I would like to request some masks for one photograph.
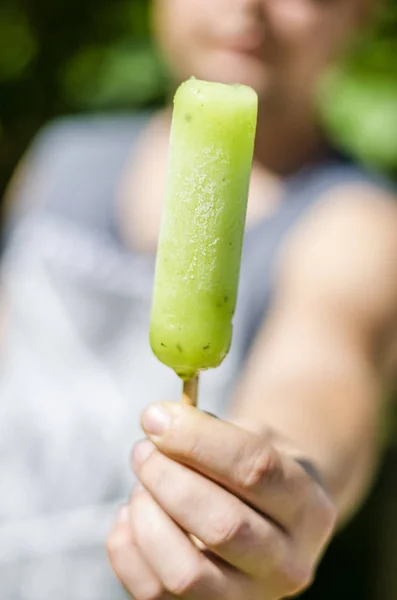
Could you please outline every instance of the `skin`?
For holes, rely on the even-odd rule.
[[[304,161],[319,149],[319,132],[315,118],[315,87],[326,66],[335,61],[351,42],[355,33],[366,25],[376,5],[376,0],[283,0],[276,2],[269,0],[192,0],[187,3],[182,0],[156,0],[154,28],[162,52],[176,81],[180,82],[192,76],[226,83],[237,82],[252,86],[259,95],[259,123],[257,135],[257,158],[269,168],[284,172],[297,167],[296,160]],[[294,145],[293,154],[289,159],[286,149]]]
[[[390,197],[374,187],[342,186],[323,199],[291,236],[281,255],[272,310],[257,339],[230,410],[230,420],[226,423],[181,404],[163,403],[149,407],[142,416],[142,427],[148,438],[134,447],[133,467],[141,483],[119,515],[108,540],[108,553],[115,572],[129,593],[138,600],[195,599],[274,600],[295,595],[309,586],[331,534],[360,504],[371,482],[381,449],[379,434],[384,406],[382,388],[391,384],[396,369],[397,315],[397,210]],[[155,31],[177,82],[190,76],[229,82],[237,80],[255,87],[260,99],[258,135],[248,211],[255,221],[263,208],[257,198],[269,195],[274,200],[282,186],[282,176],[324,153],[324,142],[316,122],[313,100],[316,82],[327,64],[337,58],[357,29],[363,26],[374,4],[363,0],[320,2],[313,0],[158,0],[155,7]],[[165,111],[156,124],[156,134],[148,135],[146,148],[161,146],[161,128],[168,132],[170,114]],[[156,238],[157,225],[141,245]],[[149,158],[139,166],[145,175],[145,164],[151,167]]]
[[[381,450],[379,431],[385,404],[383,389],[393,383],[397,353],[397,209],[392,197],[376,188],[343,185],[322,199],[294,231],[280,256],[273,304],[248,360],[226,423],[176,402],[150,406],[142,416],[142,426],[147,438],[134,448],[133,467],[141,484],[121,511],[108,538],[108,553],[115,572],[128,592],[137,600],[166,600],[170,597],[197,600],[275,600],[297,594],[310,585],[322,555],[336,528],[358,507],[370,486]],[[326,66],[337,57],[368,19],[376,4],[368,0],[156,0],[153,27],[177,82],[193,74],[206,79],[247,83],[257,90],[260,100],[258,135],[249,201],[249,223],[255,222],[276,207],[283,188],[283,177],[324,154],[326,146],[313,109],[316,82]],[[119,185],[125,239],[140,250],[152,252],[157,239],[168,142],[170,111],[166,110],[155,117],[142,140],[139,154]]]
[[[141,422],[148,439],[135,446],[132,463],[141,484],[119,515],[107,542],[113,569],[127,590],[138,600],[177,598],[276,600],[303,591],[313,579],[317,565],[335,528],[355,510],[369,487],[380,452],[379,434],[383,409],[382,388],[391,382],[395,367],[397,292],[397,209],[387,194],[368,187],[342,186],[316,208],[290,238],[280,259],[276,292],[271,313],[258,336],[230,412],[230,422],[223,422],[180,404],[164,403],[147,408]],[[363,25],[375,3],[358,0],[319,2],[312,0],[189,0],[158,0],[155,9],[155,27],[160,44],[178,82],[190,76],[232,82],[237,80],[255,87],[260,99],[258,135],[248,214],[258,215],[259,198],[282,187],[282,176],[324,152],[324,142],[316,122],[313,101],[315,85],[325,66],[339,55],[357,29]],[[157,133],[166,124],[170,114],[164,113],[157,124]]]
[[[108,538],[108,551],[114,569],[124,586],[136,600],[178,598],[274,600],[295,595],[308,587],[335,528],[357,508],[370,484],[380,453],[379,433],[384,406],[380,391],[395,370],[397,282],[397,210],[387,197],[381,198],[368,189],[356,190],[358,201],[346,190],[320,209],[296,233],[284,255],[277,296],[270,319],[260,332],[227,423],[180,404],[163,403],[149,407],[142,416],[142,425],[148,439],[135,446],[132,465],[143,487],[134,490],[129,505],[123,509]],[[315,466],[322,483],[301,465],[307,461]]]

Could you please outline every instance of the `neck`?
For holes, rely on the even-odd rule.
[[[267,170],[278,176],[286,176],[301,168],[311,162],[318,160],[326,154],[327,146],[325,138],[313,114],[303,112],[290,114],[276,114],[272,111],[266,112],[265,108],[260,108],[259,112],[255,152],[255,159],[257,163]]]
[[[266,109],[260,106],[259,110],[254,159],[257,166],[266,171],[270,174],[281,178],[289,175],[308,164],[325,156],[327,152],[327,143],[324,135],[315,118],[314,111],[295,111],[288,114]],[[168,106],[162,111],[157,125],[162,124],[164,133],[168,135],[169,128],[172,116],[172,107]]]

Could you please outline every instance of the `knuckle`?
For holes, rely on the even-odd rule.
[[[166,449],[171,452],[171,454],[177,457],[182,457],[194,460],[199,459],[202,455],[202,438],[197,429],[197,427],[192,425],[189,420],[186,420],[186,414],[178,417],[174,416],[174,421],[172,426],[167,429],[162,438],[161,443],[162,448]],[[181,431],[183,431],[183,435],[181,435]]]
[[[183,597],[196,591],[200,584],[202,579],[202,572],[200,566],[197,564],[191,564],[182,568],[172,576],[166,586],[169,592],[174,596],[179,597]]]
[[[269,448],[264,447],[255,453],[247,462],[240,475],[241,483],[242,487],[248,490],[256,488],[265,482],[268,483],[272,481],[278,477],[280,473],[279,462],[276,453]]]
[[[147,460],[139,467],[139,480],[143,483],[151,483],[153,477],[157,477],[161,476],[161,472],[157,474],[155,469],[153,469],[153,462],[154,464],[153,458],[149,457],[152,458]],[[134,498],[137,496],[134,494]]]
[[[202,456],[203,452],[202,447],[202,442],[200,436],[196,432],[192,431],[188,437],[185,442],[185,447],[183,453],[185,457],[190,459],[195,463],[200,463],[202,460]]]
[[[166,484],[169,477],[169,465],[167,459],[157,451],[151,455],[141,466],[139,470],[139,480],[146,486],[158,489],[162,489]]]
[[[112,560],[122,552],[126,548],[130,545],[130,534],[127,527],[114,527],[107,537],[106,542],[106,549],[110,559]]]
[[[274,575],[278,577],[286,572],[286,557],[287,551],[285,539],[281,535],[273,533],[269,531],[267,535],[262,538],[262,543],[261,552],[264,559],[263,566],[263,576],[267,576]]]
[[[322,515],[324,528],[329,529],[331,532],[335,527],[338,515],[338,511],[336,506],[334,502],[328,497],[324,495],[324,499]]]
[[[295,504],[290,507],[291,512],[290,521],[290,529],[293,531],[299,530],[301,528],[303,523],[306,523],[308,510],[307,504],[305,501],[295,497]]]
[[[312,584],[314,579],[314,575],[312,570],[307,568],[294,568],[288,570],[285,574],[284,583],[285,581],[284,589],[287,594],[292,595],[300,594],[308,589]]]
[[[160,600],[164,597],[165,591],[163,587],[160,582],[156,581],[152,581],[147,583],[144,588],[140,590],[139,600]]]
[[[214,519],[214,523],[206,541],[207,545],[215,549],[219,549],[237,541],[241,541],[249,536],[251,529],[249,522],[239,514],[238,510],[230,510],[219,515]]]
[[[337,520],[338,512],[336,507],[332,500],[321,490],[316,494],[309,510],[312,524],[319,536],[324,540],[328,539],[334,530]]]
[[[313,582],[314,577],[314,573],[309,563],[303,564],[297,561],[296,558],[289,555],[279,562],[275,567],[272,574],[272,578],[275,583],[275,587],[283,594],[283,598],[286,594],[288,597],[297,595],[303,592],[309,588]]]
[[[315,575],[313,571],[314,570],[308,570],[304,573],[303,573],[299,583],[300,589],[297,591],[302,592],[303,592],[310,588],[312,585],[314,581]]]

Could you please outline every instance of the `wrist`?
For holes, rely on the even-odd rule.
[[[273,428],[269,427],[241,416],[230,421],[234,424],[255,434],[263,438],[264,443],[270,444],[279,452],[291,458],[302,467],[309,476],[327,492],[326,478],[322,472],[320,467],[315,459],[302,450],[299,446],[284,434]]]

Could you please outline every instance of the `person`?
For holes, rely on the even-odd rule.
[[[148,336],[155,253],[161,211],[171,110],[127,116],[61,119],[41,132],[17,171],[9,191],[10,212],[2,274],[3,323],[0,436],[2,479],[0,502],[0,574],[2,598],[20,600],[116,600],[128,594],[137,600],[161,600],[173,597],[200,600],[278,599],[299,593],[310,585],[329,539],[359,506],[368,491],[381,453],[380,428],[386,400],[382,390],[394,380],[397,355],[397,211],[393,186],[332,147],[318,122],[315,98],[318,79],[371,17],[377,0],[278,0],[158,0],[153,4],[156,36],[177,83],[189,77],[251,85],[259,94],[259,116],[237,311],[231,352],[220,368],[203,374],[199,410],[161,399],[179,399],[180,384],[176,376],[151,355]],[[128,500],[134,479],[127,460],[134,441],[133,466],[139,483],[111,527],[115,506]],[[106,560],[105,541],[108,530],[107,551],[120,587]],[[142,410],[143,441],[139,419]]]

